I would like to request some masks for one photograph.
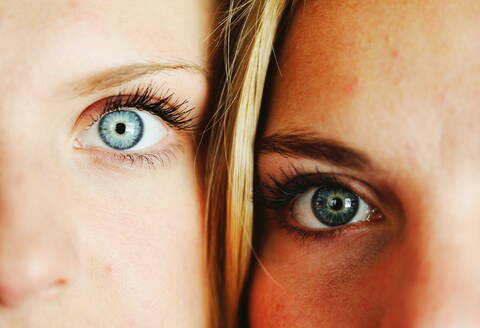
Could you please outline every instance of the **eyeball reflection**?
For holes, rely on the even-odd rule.
[[[363,221],[368,221],[371,213],[371,207],[360,197],[354,193],[340,186],[326,186],[313,188],[302,194],[293,202],[292,215],[297,224],[306,229],[313,230],[331,229],[337,227]]]
[[[77,142],[84,148],[103,148],[120,151],[132,151],[146,149],[156,144],[168,135],[168,130],[161,121],[150,114],[136,110],[118,110],[106,114],[77,137]]]

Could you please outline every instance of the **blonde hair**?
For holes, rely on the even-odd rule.
[[[252,250],[253,206],[254,144],[266,76],[269,66],[275,40],[280,22],[288,5],[293,5],[294,0],[232,0],[227,17],[223,23],[225,68],[225,81],[220,97],[220,105],[207,132],[210,138],[207,151],[207,214],[206,229],[207,233],[206,252],[212,295],[211,309],[210,314],[214,327],[237,327],[240,300],[249,266]]]

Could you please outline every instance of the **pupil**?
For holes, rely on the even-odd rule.
[[[119,134],[124,134],[126,130],[126,125],[123,123],[117,123],[115,129],[115,131]]]
[[[343,202],[340,198],[336,197],[336,198],[331,199],[328,204],[331,209],[335,211],[340,211],[343,207]]]

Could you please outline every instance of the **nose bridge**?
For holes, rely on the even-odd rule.
[[[402,244],[401,256],[403,263],[403,277],[397,288],[385,317],[384,327],[480,327],[480,288],[478,282],[480,275],[480,264],[478,250],[480,250],[480,216],[477,197],[480,193],[480,184],[476,183],[474,176],[465,179],[452,178],[438,186],[433,186],[423,193],[422,205],[417,210],[407,214],[405,237]]]

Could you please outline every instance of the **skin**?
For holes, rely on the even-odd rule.
[[[363,1],[344,1],[304,1],[298,6],[284,39],[279,57],[280,74],[275,73],[265,125],[260,139],[276,134],[287,135],[300,132],[312,138],[326,139],[361,153],[371,164],[369,168],[350,168],[313,158],[264,151],[258,154],[258,180],[268,182],[268,176],[280,178],[292,166],[305,173],[327,172],[339,175],[358,192],[365,201],[382,213],[382,219],[352,225],[334,234],[301,235],[283,227],[280,221],[304,230],[292,217],[291,211],[271,212],[259,209],[257,216],[259,265],[254,268],[249,295],[250,327],[476,327],[480,325],[479,253],[480,249],[478,210],[480,147],[480,41],[480,6],[478,1]]]
[[[156,119],[168,132],[168,138],[157,141],[153,148],[165,155],[151,166],[141,161],[120,160],[113,155],[117,151],[103,148],[92,149],[76,142],[80,133],[86,130],[103,108],[99,103],[121,92],[127,94],[143,85],[153,85],[164,93],[174,93],[174,98],[188,103],[197,124],[205,116],[208,87],[208,36],[212,29],[211,1],[185,0],[142,0],[134,2],[87,0],[12,1],[2,0],[0,4],[0,37],[2,41],[0,56],[0,110],[2,117],[0,127],[0,327],[205,327],[205,283],[202,260],[202,227],[203,201],[195,166],[196,139],[191,132],[177,130]],[[158,70],[163,64],[196,66],[191,69]],[[132,66],[139,63],[151,67],[136,70],[147,74],[132,74]]]

